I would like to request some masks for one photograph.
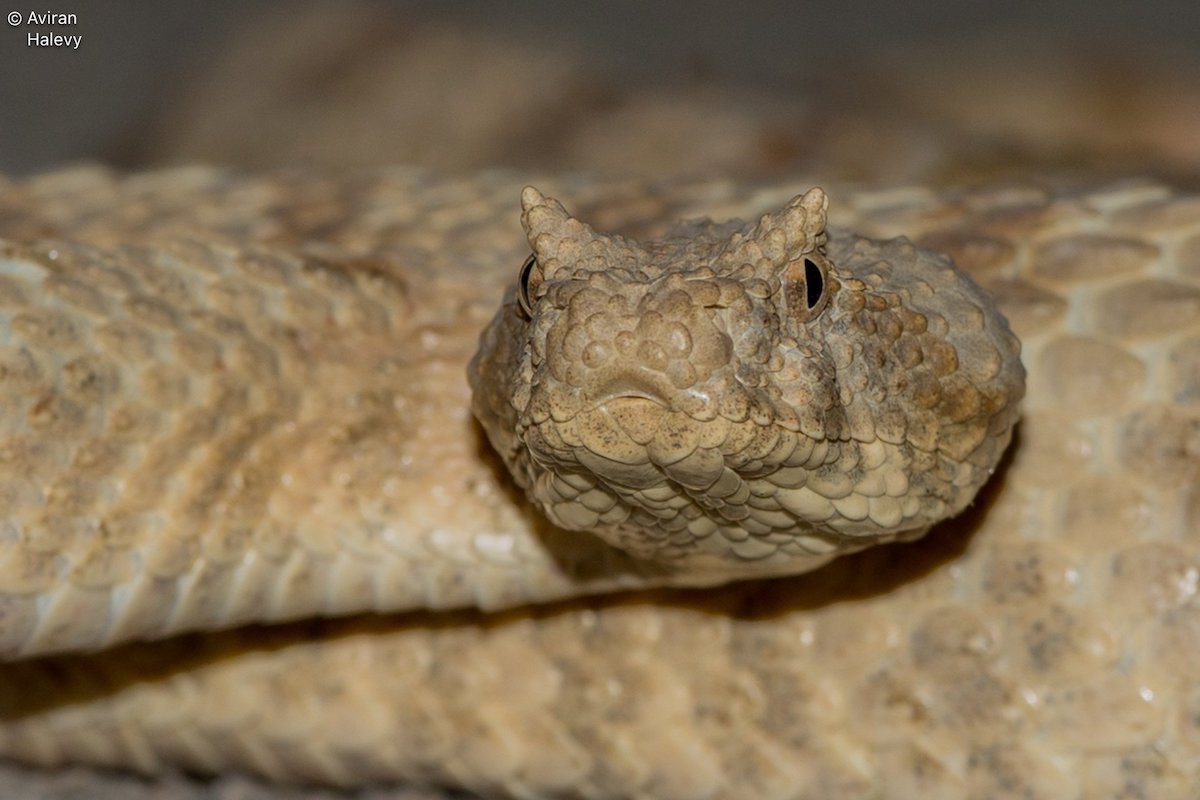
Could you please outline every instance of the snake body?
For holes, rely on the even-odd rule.
[[[795,187],[712,182],[652,186],[574,178],[539,182],[602,229],[661,236],[673,220],[753,218],[792,208],[797,238],[768,233],[753,254],[702,278],[752,287],[761,321],[786,306],[807,328],[833,323],[892,268],[947,254],[995,296],[1022,342],[1026,397],[1013,445],[997,468],[1022,392],[1015,347],[998,315],[970,314],[988,346],[955,340],[956,364],[983,379],[973,402],[948,405],[983,429],[945,429],[941,482],[909,480],[940,516],[963,509],[988,472],[998,472],[966,511],[921,538],[840,557],[805,575],[700,589],[653,588],[729,578],[711,560],[735,564],[814,559],[863,546],[854,537],[907,538],[934,520],[853,497],[820,458],[776,488],[821,487],[833,511],[811,498],[717,514],[722,529],[688,508],[721,509],[695,475],[709,468],[636,431],[679,424],[653,408],[672,401],[654,373],[671,373],[649,342],[670,349],[673,320],[688,313],[666,290],[705,292],[637,262],[629,270],[660,315],[626,359],[650,377],[636,385],[544,368],[544,386],[576,387],[578,409],[608,409],[689,502],[673,506],[605,462],[557,444],[572,435],[638,455],[602,430],[546,432],[545,418],[495,428],[497,413],[530,406],[509,398],[477,358],[475,403],[499,460],[472,418],[466,367],[506,288],[532,245],[541,273],[522,318],[513,288],[488,335],[511,344],[523,325],[552,327],[559,298],[622,315],[631,296],[587,273],[582,228],[542,196],[526,194],[527,241],[514,201],[525,181],[500,171],[453,181],[402,169],[339,179],[286,175],[244,177],[204,168],[119,177],[90,168],[0,186],[0,754],[41,766],[74,762],[151,771],[245,769],[280,781],[449,783],[487,795],[597,797],[1192,797],[1200,785],[1200,200],[1149,181],[1069,191],[1014,185],[941,193],[920,189],[830,189],[830,236],[795,209],[816,215],[818,197]],[[678,229],[644,251],[694,270],[686,256],[751,246],[754,223]],[[819,261],[820,282],[840,289],[819,309],[818,294],[753,274],[782,252]],[[629,553],[561,525],[601,530],[622,545],[632,522],[661,524],[660,547]],[[865,416],[827,414],[821,421],[864,464]],[[774,442],[738,462],[748,500]],[[367,611],[402,612],[185,635],[187,632]],[[761,387],[745,417],[758,419],[769,390],[746,369],[739,385]],[[922,363],[949,363],[932,343],[906,373],[917,385]],[[721,379],[719,367],[676,381],[676,389]],[[622,325],[599,319],[579,353]],[[889,497],[860,470],[851,490]],[[709,570],[693,580],[671,560],[698,560]],[[535,504],[514,488],[501,460],[509,460]],[[755,355],[721,322],[738,357]],[[794,547],[777,534],[798,527],[806,538]]]

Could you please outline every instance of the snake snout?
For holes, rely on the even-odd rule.
[[[697,418],[710,419],[716,414],[716,390],[707,385],[692,385],[680,386],[663,373],[635,364],[596,377],[584,390],[588,409],[626,410],[636,407],[645,410],[641,413],[681,412]]]
[[[671,393],[650,377],[631,371],[631,373],[618,375],[608,380],[598,381],[588,388],[587,395],[593,407],[643,403],[670,408],[672,401]]]

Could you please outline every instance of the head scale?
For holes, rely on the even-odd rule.
[[[640,556],[714,573],[800,571],[869,544],[917,535],[966,506],[1009,442],[1024,384],[1017,341],[984,292],[943,257],[918,250],[905,240],[882,242],[826,234],[827,197],[815,188],[753,224],[696,222],[676,228],[664,239],[642,242],[596,232],[530,186],[522,194],[522,221],[532,253],[482,340],[470,370],[474,411],[517,481],[554,523],[589,532]]]

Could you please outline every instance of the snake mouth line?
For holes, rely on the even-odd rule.
[[[618,381],[613,381],[596,394],[589,405],[589,411],[604,408],[611,410],[622,407],[629,408],[643,405],[648,403],[665,410],[671,407],[671,402],[667,394],[647,380],[640,380],[635,377],[630,376]]]
[[[624,392],[619,394],[609,395],[596,402],[589,410],[625,411],[640,408],[654,407],[665,410],[668,406],[667,401],[663,398],[642,392]]]

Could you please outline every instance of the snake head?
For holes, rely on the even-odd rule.
[[[564,528],[588,531],[637,556],[719,574],[801,571],[870,544],[917,536],[967,505],[1008,444],[1024,385],[1017,341],[984,292],[942,256],[919,250],[906,240],[879,242],[826,232],[827,195],[815,188],[753,223],[696,221],[677,226],[661,239],[642,242],[594,230],[530,186],[522,194],[522,222],[532,253],[483,338],[470,370],[474,411],[519,484],[551,521]]]

